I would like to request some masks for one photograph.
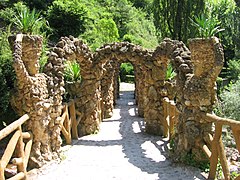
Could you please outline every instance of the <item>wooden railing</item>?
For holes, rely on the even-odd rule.
[[[9,125],[0,131],[0,141],[9,136],[12,132],[11,138],[7,145],[0,161],[0,180],[4,180],[6,179],[5,175],[5,171],[11,167],[11,169],[14,167],[16,171],[14,176],[8,179],[10,180],[14,180],[27,179],[27,166],[31,150],[32,144],[32,134],[29,132],[22,132],[22,124],[29,120],[29,116],[26,114],[20,118]],[[60,124],[62,128],[62,133],[66,140],[66,144],[72,144],[72,139],[78,139],[78,131],[77,127],[82,117],[81,113],[75,109],[75,104],[74,100],[69,101],[71,102],[63,104],[62,111],[61,120]],[[10,162],[11,159],[11,164]]]
[[[230,173],[228,164],[224,147],[222,140],[222,127],[224,126],[228,126],[231,128],[233,136],[235,140],[236,144],[236,148],[240,154],[240,122],[235,120],[224,118],[222,118],[212,114],[206,113],[207,114],[202,114],[202,117],[205,121],[214,123],[215,125],[215,132],[213,138],[211,134],[209,134],[207,138],[203,140],[207,142],[208,143],[201,142],[201,141],[196,143],[202,148],[202,149],[209,158],[210,160],[210,166],[209,179],[215,179],[218,161],[219,158],[221,164],[225,180],[230,180]],[[239,176],[234,179],[236,180],[240,180],[240,176]],[[210,143],[210,148],[206,145]]]
[[[174,129],[178,119],[178,112],[176,108],[175,104],[173,100],[169,100],[166,96],[163,101],[164,115],[164,120],[163,124],[164,128],[164,132],[163,133],[164,137],[169,137],[169,139],[173,139],[172,138],[174,134]]]
[[[210,134],[207,135],[204,140],[197,139],[196,141],[196,145],[203,150],[209,159],[210,161],[210,170],[209,174],[208,179],[214,179],[216,175],[217,169],[218,160],[220,160],[220,164],[221,164],[224,177],[225,180],[230,180],[230,173],[226,155],[224,147],[222,140],[222,127],[225,126],[229,126],[232,131],[232,133],[236,143],[236,147],[239,153],[240,153],[240,122],[235,120],[224,118],[219,117],[215,115],[207,113],[204,113],[200,116],[207,122],[209,122],[214,123],[215,127],[215,131],[213,136]],[[178,113],[176,109],[175,103],[167,98],[164,98],[163,104],[165,121],[163,122],[164,130],[164,136],[168,137],[169,134],[169,138],[170,140],[173,136],[174,132],[174,127],[177,123]],[[240,176],[239,176],[234,179],[236,180],[240,180]]]
[[[27,170],[26,170],[29,158],[32,145],[32,134],[29,132],[22,132],[22,124],[29,120],[29,116],[26,114],[20,118],[9,125],[0,131],[0,141],[8,136],[12,133],[13,133],[2,156],[0,162],[0,180],[6,180],[5,173],[6,170],[11,163],[12,163],[13,166],[16,166],[16,174],[8,180],[12,180],[27,179]],[[24,140],[26,140],[25,144]]]
[[[62,133],[66,140],[66,144],[70,145],[72,143],[72,139],[78,139],[78,131],[77,127],[79,123],[80,122],[82,117],[82,113],[76,110],[75,108],[75,104],[74,100],[70,100],[70,102],[64,104],[62,108],[62,112],[61,119],[62,117],[61,123],[62,129]]]

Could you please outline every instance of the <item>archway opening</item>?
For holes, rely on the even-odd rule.
[[[124,62],[120,64],[119,69],[119,74],[118,79],[120,83],[119,84],[120,96],[123,94],[120,92],[125,92],[125,91],[129,92],[133,92],[134,94],[134,99],[135,97],[136,90],[135,87],[135,74],[134,67],[131,62]]]

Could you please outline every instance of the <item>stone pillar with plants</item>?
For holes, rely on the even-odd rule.
[[[13,65],[16,75],[16,91],[13,98],[12,103],[13,106],[20,116],[26,113],[30,115],[30,121],[26,124],[25,128],[33,133],[33,143],[29,163],[29,167],[41,167],[45,162],[50,160],[54,157],[53,153],[54,151],[51,144],[51,133],[49,125],[55,120],[51,118],[52,108],[52,99],[49,95],[48,83],[49,77],[44,74],[39,72],[39,58],[41,54],[43,38],[37,35],[31,35],[39,32],[39,29],[45,22],[35,10],[31,12],[26,8],[21,9],[21,10],[16,18],[16,28],[23,34],[18,34],[15,36],[8,37],[12,48],[14,61]]]
[[[193,22],[195,26],[197,26],[202,38],[198,38],[189,40],[189,45],[191,53],[191,62],[193,66],[193,72],[188,75],[182,90],[181,101],[177,102],[177,106],[181,108],[179,117],[179,121],[176,128],[176,133],[174,141],[174,151],[175,155],[178,160],[185,161],[186,157],[190,157],[194,160],[198,161],[208,161],[201,149],[198,146],[199,142],[203,142],[211,147],[208,140],[209,138],[208,134],[213,134],[213,128],[212,124],[204,120],[201,116],[202,113],[211,113],[213,109],[213,106],[216,100],[216,80],[223,66],[224,59],[223,50],[218,38],[212,36],[221,31],[218,26],[208,19],[204,19],[203,14],[201,17],[197,17]]]

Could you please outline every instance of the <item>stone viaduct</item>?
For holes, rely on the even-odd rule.
[[[196,139],[204,140],[207,133],[212,132],[212,124],[201,118],[201,113],[211,112],[216,98],[216,79],[222,68],[224,59],[223,54],[223,50],[217,38],[201,39],[195,39],[189,40],[189,48],[183,43],[179,41],[169,39],[165,39],[154,51],[146,50],[139,46],[126,42],[106,44],[93,52],[79,39],[72,37],[63,37],[49,52],[47,64],[45,65],[43,73],[39,73],[39,56],[41,52],[42,38],[37,36],[17,35],[17,37],[10,37],[9,40],[12,45],[14,54],[14,66],[17,77],[17,90],[12,103],[20,116],[29,112],[31,120],[26,128],[32,131],[34,136],[34,140],[33,151],[31,157],[36,166],[41,166],[43,162],[52,159],[58,152],[62,141],[60,137],[61,130],[59,117],[61,113],[62,97],[65,91],[63,71],[64,71],[64,61],[69,60],[76,60],[79,64],[81,68],[81,74],[82,80],[77,92],[74,96],[76,108],[82,113],[81,121],[78,128],[81,136],[97,132],[102,119],[111,116],[118,94],[119,83],[118,81],[119,69],[121,62],[131,62],[134,67],[136,88],[135,92],[136,102],[138,106],[138,115],[144,117],[145,125],[145,131],[150,134],[159,135],[163,135],[163,124],[164,118],[163,101],[164,97],[175,100],[179,115],[174,142],[174,152],[179,157],[189,152],[202,153],[196,146]],[[168,63],[172,65],[177,75],[174,81],[169,81],[165,80]]]

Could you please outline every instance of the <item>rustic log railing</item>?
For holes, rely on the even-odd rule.
[[[29,115],[25,114],[20,118],[9,125],[0,131],[0,141],[12,133],[14,133],[9,141],[3,154],[0,160],[0,180],[4,180],[8,177],[5,177],[5,171],[12,165],[16,167],[16,174],[8,180],[14,180],[27,179],[27,166],[31,150],[32,144],[32,134],[29,132],[22,132],[22,124],[29,120]],[[62,110],[61,120],[60,124],[62,128],[62,133],[66,140],[66,144],[71,144],[73,139],[78,139],[78,131],[77,127],[82,117],[82,113],[81,113],[75,109],[75,104],[74,100],[70,100],[70,102],[63,105]],[[10,162],[11,159],[11,164]]]
[[[163,100],[164,116],[164,120],[163,124],[164,128],[163,136],[165,137],[169,137],[169,139],[173,139],[172,138],[174,134],[174,129],[177,122],[178,116],[178,112],[176,108],[175,104],[173,100],[169,100],[166,96]]]
[[[10,160],[13,165],[16,166],[17,171],[15,175],[8,180],[12,180],[27,179],[27,170],[26,170],[29,158],[32,145],[32,134],[29,132],[22,132],[22,124],[29,120],[29,115],[25,114],[20,118],[9,125],[0,131],[0,141],[12,133],[14,134],[12,136],[8,143],[3,155],[1,158],[0,163],[0,180],[4,180],[6,179],[5,175],[5,171],[10,164]],[[25,143],[22,141],[26,140],[26,142]]]
[[[211,134],[210,133],[206,139],[203,139],[207,142],[197,142],[197,143],[203,150],[210,160],[210,166],[209,179],[214,179],[216,175],[217,166],[219,157],[220,161],[222,168],[225,180],[230,180],[230,173],[228,164],[224,147],[222,140],[222,128],[224,124],[224,126],[228,126],[231,128],[233,136],[235,140],[236,146],[236,148],[240,154],[240,122],[235,120],[224,118],[222,118],[212,114],[207,113],[202,115],[202,117],[205,121],[214,123],[215,125],[215,132],[213,138]],[[235,180],[239,180],[240,176],[239,176],[235,178]],[[210,148],[206,145],[210,143]]]
[[[74,100],[70,100],[70,102],[66,103],[64,103],[62,108],[61,123],[60,122],[62,129],[62,133],[66,140],[66,144],[70,145],[72,143],[72,139],[78,139],[78,131],[77,127],[82,117],[82,113],[76,110],[75,107],[75,102]]]
[[[225,151],[224,146],[222,140],[222,127],[224,126],[228,126],[231,128],[232,132],[234,138],[236,143],[236,147],[239,153],[240,153],[240,122],[235,120],[224,118],[219,117],[215,115],[207,113],[203,113],[202,115],[202,119],[203,119],[207,122],[209,122],[214,123],[215,127],[215,131],[213,136],[210,134],[206,135],[206,137],[202,140],[196,140],[196,145],[200,147],[205,153],[209,159],[210,161],[210,170],[209,174],[208,179],[214,179],[216,175],[217,169],[218,159],[220,160],[220,164],[221,164],[225,180],[230,180],[230,172]],[[177,123],[178,113],[174,102],[170,100],[166,97],[163,102],[164,114],[165,120],[163,125],[164,127],[164,137],[168,137],[169,134],[169,139],[173,138],[174,132],[174,127]],[[240,176],[239,176],[234,179],[236,180],[240,180]]]

